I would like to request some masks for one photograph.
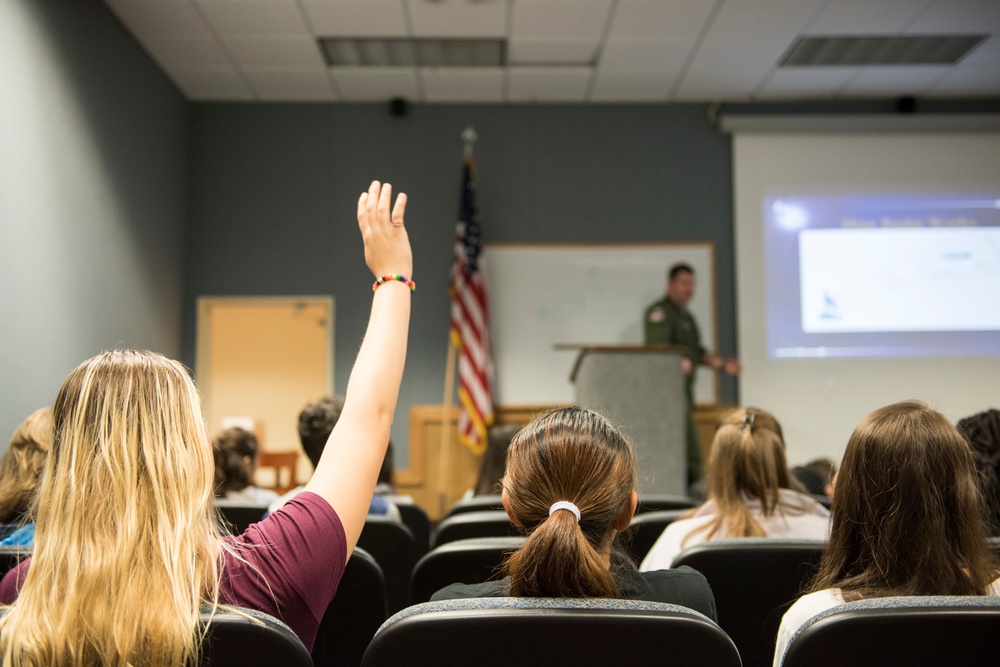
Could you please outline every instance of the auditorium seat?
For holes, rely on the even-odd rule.
[[[418,559],[416,544],[413,535],[406,526],[381,516],[368,515],[357,545],[369,553],[381,567],[385,580],[388,611],[391,615],[409,604],[410,578],[412,570]]]
[[[482,511],[462,513],[447,517],[440,523],[432,539],[431,547],[435,548],[440,545],[451,541],[481,537],[492,537],[517,536],[521,534],[521,530],[512,524],[505,511]]]
[[[253,523],[261,521],[268,510],[268,504],[253,504],[237,501],[220,499],[215,501],[215,505],[220,516],[228,526],[229,532],[235,535],[241,534]]]
[[[827,610],[806,622],[793,636],[781,661],[782,667],[838,667],[845,664],[854,667],[887,667],[892,665],[923,666],[955,665],[965,667],[991,667],[1000,663],[996,640],[1000,633],[1000,598],[981,596],[921,596],[876,598],[853,602]]]
[[[312,653],[312,657],[315,667],[357,667],[370,640],[387,617],[386,587],[383,572],[373,557],[361,548],[355,548],[348,562],[334,599],[328,607],[320,623]]]
[[[686,548],[675,559],[671,567],[687,565],[700,572],[706,577],[715,597],[719,625],[728,633],[738,648],[745,667],[766,667],[772,663],[778,628],[784,612],[801,594],[817,568],[826,543],[822,541],[760,538],[744,538],[705,542]]]
[[[732,641],[715,623],[697,612],[675,605],[627,600],[500,597],[439,601],[415,605],[390,618],[370,643],[362,663],[365,667],[380,667],[388,665],[432,665],[436,667],[464,667],[468,665],[516,665],[526,667],[560,665],[648,665],[740,667],[740,657]]]
[[[450,509],[447,516],[470,512],[493,511],[503,510],[500,495],[482,495],[468,498],[464,498],[456,502]]]
[[[425,511],[410,498],[405,496],[386,496],[386,499],[392,501],[399,509],[402,521],[410,530],[413,535],[417,548],[418,556],[423,556],[430,548],[430,523],[429,518]]]
[[[631,556],[636,563],[640,563],[646,557],[653,545],[663,532],[667,525],[687,514],[687,510],[679,509],[668,510],[650,511],[634,515],[628,532],[623,535],[623,543]]]
[[[203,650],[201,661],[202,667],[242,667],[246,665],[281,665],[285,667],[310,667],[313,663],[305,646],[289,627],[277,619],[261,612],[237,607],[234,611],[220,610],[214,616],[206,612],[201,614],[201,623],[208,625],[208,632],[202,646]]]
[[[501,577],[499,569],[507,555],[523,546],[525,537],[489,537],[457,540],[446,543],[429,552],[419,560],[414,568],[411,580],[411,604],[428,601],[433,593],[448,585],[455,583],[474,584]]]
[[[636,513],[670,510],[684,510],[696,507],[701,503],[697,500],[685,495],[665,494],[639,493]]]
[[[16,566],[22,560],[30,556],[32,552],[32,548],[18,545],[16,546],[8,546],[4,545],[0,547],[0,578]]]

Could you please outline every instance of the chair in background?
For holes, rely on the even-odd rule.
[[[981,596],[921,596],[876,598],[853,602],[827,610],[806,622],[793,636],[781,661],[782,667],[830,667],[844,665],[855,667],[885,667],[889,665],[925,666],[958,665],[965,667],[984,667],[999,664],[995,638],[1000,635],[1000,598]]]
[[[403,522],[410,530],[414,537],[417,548],[418,557],[427,553],[430,547],[430,522],[427,514],[420,506],[415,504],[412,499],[406,496],[386,496],[386,499],[391,501],[398,507]]]
[[[410,589],[410,575],[418,559],[416,544],[413,535],[406,526],[381,516],[369,515],[359,538],[357,546],[368,552],[380,566],[384,575],[389,615],[409,605]]]
[[[669,510],[684,510],[693,508],[698,506],[701,503],[697,500],[688,496],[668,494],[659,494],[639,493],[636,513],[642,513]]]
[[[312,653],[312,657],[315,667],[357,667],[370,640],[387,617],[386,585],[382,570],[373,557],[361,548],[356,548],[348,561],[335,597],[328,607],[320,623]]]
[[[521,531],[511,523],[505,511],[487,511],[465,512],[452,516],[448,516],[438,525],[431,542],[432,549],[445,543],[456,540],[483,537],[493,537],[516,536],[520,535]]]
[[[263,468],[274,468],[274,484],[268,487],[280,494],[286,493],[297,486],[296,478],[299,455],[299,451],[288,451],[276,452],[260,451],[257,468],[258,472]]]
[[[229,532],[235,535],[241,534],[253,523],[261,521],[268,510],[268,504],[250,504],[239,501],[216,499],[215,506],[220,516],[229,527]]]
[[[22,560],[32,555],[32,548],[18,545],[16,546],[5,546],[0,546],[0,578],[15,567]]]
[[[740,667],[740,659],[734,644],[716,624],[699,613],[683,607],[659,603],[602,599],[520,598],[480,598],[421,603],[390,618],[371,641],[361,664],[367,667],[390,665],[433,665],[437,667],[464,667],[468,665],[517,665],[521,666],[580,665],[651,665]]]
[[[745,667],[765,667],[772,664],[778,628],[785,611],[801,594],[817,568],[826,543],[822,541],[757,538],[744,538],[704,542],[687,548],[676,557],[671,567],[687,565],[702,573],[708,581],[715,597],[719,624],[733,640],[738,648]]]
[[[411,603],[415,604],[428,601],[433,593],[448,585],[455,583],[472,584],[480,583],[500,577],[499,568],[508,555],[523,546],[525,537],[489,537],[458,540],[443,544],[423,556],[414,567],[411,579]]]
[[[208,632],[202,646],[203,651],[200,664],[204,667],[240,667],[251,664],[281,665],[285,667],[308,667],[312,665],[308,650],[290,628],[280,621],[268,615],[255,610],[236,608],[236,611],[222,610],[213,615],[206,612],[201,615],[201,624],[207,624]]]
[[[501,495],[485,495],[483,496],[474,496],[457,501],[450,509],[447,516],[470,512],[493,511],[502,511]]]
[[[634,561],[638,564],[646,557],[653,545],[669,524],[683,516],[688,511],[683,509],[648,511],[634,515],[628,532],[623,538],[623,543]]]

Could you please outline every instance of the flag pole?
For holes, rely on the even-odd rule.
[[[439,517],[444,518],[448,509],[448,478],[450,470],[450,454],[452,443],[452,430],[451,418],[453,410],[454,384],[457,350],[449,327],[444,393],[444,399],[442,405],[442,419],[441,440],[439,454],[438,491],[439,499]],[[465,128],[460,136],[464,143],[463,155],[465,160],[471,160],[475,141],[479,138],[471,125]]]

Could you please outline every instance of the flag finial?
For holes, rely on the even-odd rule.
[[[475,143],[478,137],[473,127],[470,125],[464,129],[460,136],[464,143],[464,155],[467,159],[472,157],[474,143]]]

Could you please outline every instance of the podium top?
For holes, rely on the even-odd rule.
[[[575,344],[556,344],[554,348],[561,351],[570,350],[579,350],[578,354],[571,371],[570,381],[574,383],[582,361],[588,354],[604,352],[627,353],[637,353],[660,352],[675,354],[684,354],[687,350],[683,346],[666,344],[646,345],[609,345],[605,344],[599,345]]]

